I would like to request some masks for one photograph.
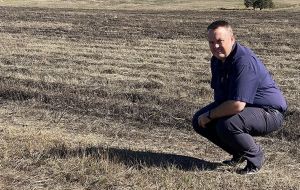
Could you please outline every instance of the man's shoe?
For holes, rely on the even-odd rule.
[[[245,175],[250,175],[255,174],[261,169],[259,168],[258,168],[251,163],[247,163],[246,167],[242,169],[237,171],[238,174]]]
[[[246,160],[244,157],[240,157],[236,158],[238,157],[233,157],[233,158],[229,160],[225,160],[222,162],[223,164],[231,166],[235,166],[242,163]]]

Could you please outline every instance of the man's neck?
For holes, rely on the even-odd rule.
[[[234,49],[236,43],[235,40],[233,44],[232,44],[230,52],[228,56],[221,60],[222,63],[225,63],[227,58],[230,56]]]

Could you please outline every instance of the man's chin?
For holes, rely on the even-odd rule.
[[[224,54],[218,54],[214,56],[216,57],[216,58],[220,60],[224,60],[226,58]]]

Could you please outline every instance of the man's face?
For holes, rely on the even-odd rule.
[[[226,57],[228,57],[232,49],[235,40],[232,33],[227,28],[223,27],[218,27],[217,29],[208,31],[208,38],[210,49],[212,53],[215,57],[219,59],[223,62],[225,61]]]

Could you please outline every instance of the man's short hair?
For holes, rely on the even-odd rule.
[[[233,34],[232,28],[231,26],[227,21],[223,20],[218,20],[213,22],[207,27],[207,31],[212,30],[214,30],[220,27],[222,27],[226,28]]]

